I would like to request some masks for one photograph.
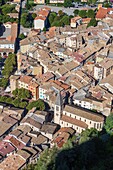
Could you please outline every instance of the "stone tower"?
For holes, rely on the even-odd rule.
[[[60,92],[58,92],[56,99],[54,110],[54,123],[59,124],[60,124],[60,120],[62,112],[63,106],[63,100]]]

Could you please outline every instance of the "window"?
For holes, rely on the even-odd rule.
[[[86,118],[84,121],[86,122]]]
[[[91,120],[90,123],[91,125]]]
[[[59,111],[59,107],[57,105],[56,107],[56,111]]]
[[[96,128],[96,123],[94,123],[94,128]]]
[[[99,128],[99,124],[97,122],[97,130]]]
[[[81,118],[80,119],[81,121]]]
[[[70,116],[71,118],[71,113]]]
[[[68,127],[68,122],[67,125]]]

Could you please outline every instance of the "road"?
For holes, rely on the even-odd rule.
[[[73,15],[73,11],[76,9],[81,10],[81,9],[85,9],[86,7],[72,8],[74,7],[68,8],[60,7],[50,6],[46,6],[52,9],[51,10],[51,11],[58,12],[60,10],[61,10],[69,15]],[[34,7],[34,11],[39,10],[39,9],[44,7],[45,6],[47,5],[38,5]],[[95,9],[97,7],[93,8],[95,7],[87,7],[87,8],[91,9]]]

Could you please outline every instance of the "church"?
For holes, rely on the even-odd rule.
[[[89,129],[91,128],[95,128],[99,131],[103,129],[102,128],[104,123],[104,116],[98,113],[92,112],[94,111],[89,110],[73,105],[66,105],[64,106],[61,94],[60,95],[60,91],[57,95],[57,96],[54,109],[54,123],[58,124],[62,127],[71,127],[76,130],[77,133],[80,133],[87,128]]]

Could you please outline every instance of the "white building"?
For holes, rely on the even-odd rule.
[[[43,30],[43,28],[45,28],[47,24],[47,22],[46,17],[43,17],[39,16],[35,18],[34,23],[34,29],[39,29]]]
[[[77,133],[80,133],[87,128],[96,128],[97,130],[101,130],[103,126],[104,122],[104,118],[103,116],[88,110],[78,107],[67,105],[63,108],[63,104],[62,99],[60,94],[58,94],[55,105],[54,114],[54,123],[60,124],[61,127],[71,127],[76,130]]]
[[[98,80],[101,80],[103,77],[103,68],[97,64],[97,65],[94,66],[94,78]]]

